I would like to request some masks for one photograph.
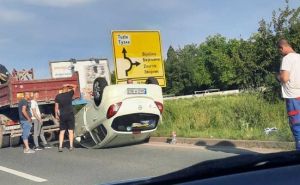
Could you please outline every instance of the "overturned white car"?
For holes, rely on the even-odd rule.
[[[99,148],[112,147],[142,142],[148,140],[151,132],[155,131],[161,119],[161,115],[163,110],[163,100],[161,87],[155,84],[123,84],[107,86],[107,81],[103,78],[97,78],[94,82],[93,91],[94,101],[91,101],[76,114],[75,119],[75,140],[81,145],[87,148]]]

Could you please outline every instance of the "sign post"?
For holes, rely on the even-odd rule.
[[[162,53],[160,35],[160,31],[112,31],[112,41],[114,57],[115,67],[116,83],[125,83],[129,78],[137,83],[145,83],[148,77],[155,77],[158,81],[160,86],[165,87],[166,85],[165,75],[164,64],[162,57]]]

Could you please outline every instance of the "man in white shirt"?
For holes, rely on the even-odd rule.
[[[39,135],[41,139],[45,148],[51,148],[51,147],[47,142],[44,136],[44,132],[41,132],[42,128],[43,122],[41,118],[41,114],[37,103],[37,99],[39,98],[39,93],[34,91],[33,98],[31,101],[31,108],[32,120],[34,124],[34,135],[33,133],[35,147],[32,149],[37,150],[41,150],[43,149],[39,146],[38,137]]]
[[[280,52],[284,57],[283,57],[278,78],[280,80],[282,88],[282,97],[286,100],[286,104],[289,121],[290,126],[296,143],[296,149],[300,151],[300,54],[296,53],[286,39],[280,39],[277,46]]]

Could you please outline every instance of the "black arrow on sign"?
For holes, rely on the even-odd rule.
[[[126,55],[127,52],[125,48],[124,47],[122,51],[124,59],[128,60],[130,63],[130,67],[124,72],[126,72],[126,76],[128,76],[128,72],[131,70],[133,65],[138,66],[141,64],[137,61],[136,61],[133,63],[131,59],[128,57]]]

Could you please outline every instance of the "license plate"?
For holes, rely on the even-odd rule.
[[[148,128],[149,126],[149,124],[147,123],[133,123],[132,126],[132,128],[136,128],[139,129],[144,128]]]
[[[128,95],[143,94],[147,94],[146,88],[129,88],[128,87],[127,92]]]
[[[5,129],[6,131],[11,130],[19,129],[22,127],[20,125],[17,125],[13,126],[6,126]]]

